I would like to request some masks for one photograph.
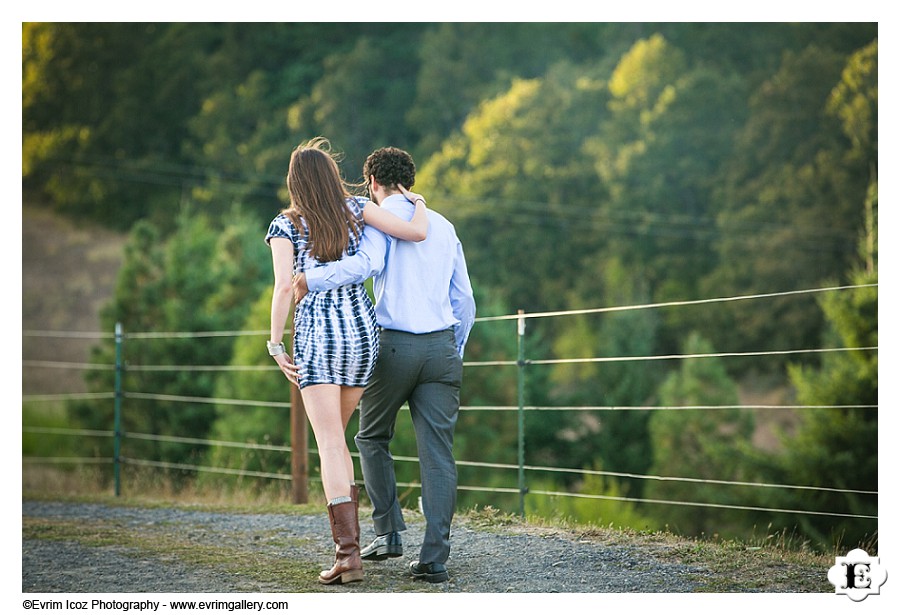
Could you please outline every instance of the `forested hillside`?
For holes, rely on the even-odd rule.
[[[266,330],[272,264],[263,237],[267,223],[287,202],[284,180],[291,148],[320,134],[342,153],[345,179],[358,181],[366,154],[386,144],[408,149],[418,162],[417,190],[455,224],[464,245],[481,316],[675,302],[877,283],[877,24],[857,23],[433,23],[27,23],[23,25],[23,188],[62,216],[129,234],[113,298],[102,312],[103,331],[121,321],[127,331]],[[721,411],[528,412],[526,447],[529,464],[706,479],[831,486],[853,465],[855,490],[877,490],[877,413],[860,407],[779,415],[786,440],[760,442],[760,413],[744,407],[748,398],[820,406],[877,406],[877,352],[785,354],[824,347],[877,347],[877,287],[869,286],[839,293],[529,320],[528,359],[736,354],[702,361],[633,361],[530,365],[526,395],[529,406],[654,407],[728,407]],[[544,503],[534,497],[533,510],[696,533],[740,534],[755,526],[791,527],[818,544],[870,540],[877,524],[870,520],[662,506],[630,502]],[[825,511],[877,515],[872,495],[758,491],[740,495],[664,482],[548,474],[537,487],[653,499],[738,503],[789,510],[815,504]],[[282,444],[288,441],[287,425],[265,409],[235,417],[224,408],[134,399],[131,430]],[[282,401],[287,393],[270,372],[208,373],[133,372],[126,378],[129,391]],[[261,339],[240,336],[188,344],[175,340],[135,340],[127,350],[143,364],[267,365]],[[501,412],[473,412],[460,417],[456,456],[498,463],[515,462],[515,416]],[[515,405],[515,370],[467,368],[464,405]],[[284,461],[265,457],[237,458],[227,450],[146,442],[143,454],[273,471]],[[466,361],[515,360],[517,348],[513,322],[477,323]],[[110,416],[87,402],[71,406],[72,421],[108,430]],[[461,482],[477,474],[482,484],[511,486],[510,474],[461,468]],[[113,374],[99,369],[88,376],[88,387],[108,391]],[[93,360],[109,363],[113,346],[97,344]],[[410,434],[399,434],[399,454],[415,454]],[[486,501],[512,508],[518,495],[494,495]],[[461,505],[484,502],[477,493],[462,493]]]

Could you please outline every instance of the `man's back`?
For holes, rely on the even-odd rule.
[[[420,242],[401,241],[389,238],[383,269],[375,278],[376,313],[379,325],[385,328],[417,333],[428,333],[462,325],[466,335],[474,319],[474,303],[461,244],[451,223],[439,213],[428,210],[429,227],[427,239]],[[414,208],[403,196],[385,198],[382,206],[406,220],[412,216]]]

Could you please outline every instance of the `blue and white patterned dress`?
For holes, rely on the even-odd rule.
[[[378,354],[379,344],[374,307],[362,283],[352,284],[325,291],[308,293],[295,308],[293,358],[300,371],[300,388],[315,384],[335,384],[344,386],[365,387],[372,373]],[[265,239],[267,243],[274,237],[283,237],[291,240],[294,248],[294,275],[320,265],[319,261],[310,255],[307,244],[309,233],[305,220],[301,220],[304,229],[297,229],[288,217],[280,213],[270,225]],[[366,200],[360,196],[347,199],[347,207],[361,220]],[[355,254],[359,247],[359,239],[351,232],[346,256]]]

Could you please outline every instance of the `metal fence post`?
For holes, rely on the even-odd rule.
[[[519,499],[519,513],[523,518],[525,515],[525,495],[528,489],[525,485],[524,468],[524,413],[526,365],[525,356],[525,324],[524,311],[520,309],[518,313],[517,326],[518,348],[517,373],[518,399],[518,477]]]
[[[120,459],[122,432],[121,427],[121,409],[123,393],[122,390],[122,381],[123,363],[122,359],[123,333],[122,323],[116,323],[115,328],[115,382],[114,405],[114,490],[116,498],[121,495]]]

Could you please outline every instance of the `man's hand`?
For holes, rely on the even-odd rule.
[[[295,303],[299,304],[300,301],[307,295],[309,291],[306,279],[305,273],[301,272],[293,278],[292,283]]]

